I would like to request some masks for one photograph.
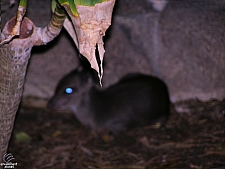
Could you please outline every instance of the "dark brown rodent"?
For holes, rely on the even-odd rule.
[[[164,82],[157,78],[148,75],[138,74],[129,74],[123,78],[117,83],[105,89],[101,89],[98,84],[98,77],[96,71],[90,68],[84,68],[82,65],[61,79],[55,91],[54,95],[48,104],[48,107],[52,109],[68,109],[72,110],[77,118],[80,122],[93,128],[94,129],[98,129],[102,128],[107,129],[113,132],[124,131],[133,127],[150,125],[158,122],[165,123],[169,115],[170,101],[167,88]]]

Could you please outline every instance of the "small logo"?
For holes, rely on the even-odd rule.
[[[17,163],[11,161],[15,160],[15,159],[11,153],[6,153],[3,157],[3,163],[0,163],[0,166],[3,166],[4,169],[11,168],[15,168],[13,167],[17,166]]]
[[[11,161],[15,159],[11,153],[6,153],[3,157],[3,161],[6,163],[10,163]]]

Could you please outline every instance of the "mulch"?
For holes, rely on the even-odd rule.
[[[14,168],[33,169],[84,169],[88,168],[93,169],[183,169],[187,168],[194,169],[225,169],[225,122],[224,118],[225,106],[225,100],[212,100],[203,102],[198,100],[191,100],[175,103],[171,110],[171,115],[167,123],[164,127],[158,128],[151,126],[136,128],[124,133],[121,133],[115,136],[105,133],[97,133],[79,123],[71,112],[61,111],[51,111],[45,108],[46,100],[34,98],[24,98],[17,114],[16,120],[11,140],[9,146],[8,152],[13,154],[14,160],[18,165]],[[31,139],[19,139],[15,136],[22,132],[24,133]]]

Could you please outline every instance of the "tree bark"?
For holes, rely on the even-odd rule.
[[[25,78],[27,66],[31,53],[32,47],[42,45],[47,43],[54,39],[60,32],[62,28],[65,17],[65,13],[63,9],[58,5],[56,9],[49,24],[45,28],[41,28],[35,27],[33,23],[28,18],[24,18],[21,25],[19,37],[14,39],[7,44],[0,46],[0,164],[3,160],[3,156],[7,153],[8,144],[11,136],[15,118],[21,99]],[[14,17],[6,24],[3,30],[2,34],[0,34],[3,38],[1,40],[7,39],[7,35],[10,35],[16,22],[16,17]],[[6,35],[6,37],[3,36]]]

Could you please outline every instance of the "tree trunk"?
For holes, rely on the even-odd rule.
[[[10,139],[13,127],[15,116],[21,99],[24,82],[27,65],[30,55],[31,51],[31,47],[27,48],[24,48],[19,45],[16,45],[16,43],[11,43],[0,48],[0,61],[1,65],[0,70],[0,98],[0,160],[2,161],[3,156],[7,151],[8,143]]]
[[[9,44],[5,44],[0,47],[0,164],[3,160],[3,156],[7,153],[8,143],[10,139],[14,123],[16,113],[18,109],[21,99],[23,89],[27,66],[31,53],[32,46],[37,46],[45,44],[49,42],[57,36],[60,32],[62,28],[65,17],[65,12],[58,4],[55,10],[51,20],[46,28],[41,28],[35,27],[33,23],[28,18],[24,18],[21,25],[19,38],[13,39]],[[10,35],[14,26],[16,22],[16,18],[14,17],[4,26],[3,32],[0,36]],[[2,40],[7,39],[3,37]]]

